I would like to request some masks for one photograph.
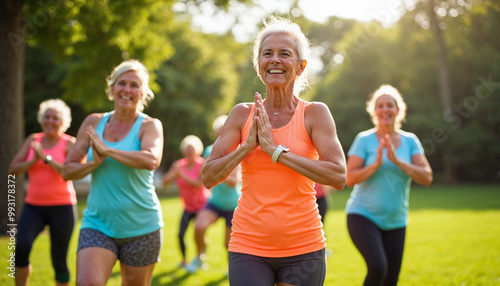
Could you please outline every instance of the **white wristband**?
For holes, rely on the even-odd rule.
[[[275,150],[271,158],[271,160],[273,163],[277,163],[278,159],[282,152],[289,152],[289,150],[286,146],[282,145],[279,145]]]

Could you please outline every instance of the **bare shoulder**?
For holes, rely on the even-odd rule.
[[[30,134],[30,135],[26,137],[25,142],[30,142],[35,138],[36,134],[37,133],[34,133]]]
[[[143,124],[145,124],[155,126],[160,126],[161,128],[162,124],[161,121],[159,119],[151,117],[152,116],[146,116],[144,119]]]
[[[324,114],[325,112],[330,114],[331,113],[328,106],[324,103],[322,102],[318,102],[315,101],[311,102],[306,102],[305,113],[306,111],[306,116],[309,114],[316,115],[317,113]]]
[[[245,123],[255,103],[251,102],[246,102],[244,103],[240,103],[234,106],[230,113],[226,122],[230,124],[239,126],[240,128],[241,129]]]
[[[82,126],[86,126],[91,125],[95,127],[96,127],[104,115],[104,113],[93,113],[87,116],[82,124]]]
[[[315,125],[320,124],[322,127],[325,123],[332,122],[334,125],[332,115],[329,108],[325,103],[321,102],[306,102],[305,112],[304,119],[306,126],[306,128],[310,131]]]
[[[146,116],[143,121],[140,128],[139,135],[142,139],[142,136],[146,134],[146,133],[152,135],[154,134],[155,138],[157,136],[163,137],[163,127],[161,122],[159,119],[148,116]]]

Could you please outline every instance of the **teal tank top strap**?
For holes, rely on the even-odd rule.
[[[141,112],[139,112],[138,118],[136,120],[131,130],[130,131],[131,134],[139,134],[140,126],[141,128],[142,123],[146,117],[147,115]]]
[[[112,112],[106,112],[101,119],[98,124],[96,128],[95,129],[96,133],[102,137],[105,126]]]

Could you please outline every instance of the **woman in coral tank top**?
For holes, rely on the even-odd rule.
[[[55,272],[56,285],[69,285],[70,275],[67,264],[67,253],[76,218],[76,196],[72,181],[65,181],[61,174],[62,166],[69,151],[75,142],[75,138],[64,133],[71,124],[71,110],[61,99],[50,99],[41,103],[38,114],[38,120],[41,125],[43,132],[32,134],[28,137],[10,165],[8,173],[17,175],[27,172],[28,176],[27,194],[25,200],[25,205],[19,218],[16,251],[16,285],[27,285],[32,269],[29,259],[29,255],[34,241],[40,232],[48,225],[50,230],[52,264]]]
[[[345,157],[337,137],[334,120],[327,106],[318,102],[307,102],[297,97],[307,86],[307,61],[310,51],[309,42],[297,24],[273,16],[258,34],[255,42],[253,60],[255,69],[266,86],[266,97],[264,101],[259,93],[255,93],[255,103],[241,103],[234,107],[224,125],[221,133],[203,169],[203,181],[206,187],[210,188],[225,180],[236,166],[241,163],[242,173],[242,194],[235,209],[229,249],[229,279],[231,285],[323,285],[326,272],[325,250],[326,244],[315,196],[314,181],[340,190],[345,186],[346,174]]]

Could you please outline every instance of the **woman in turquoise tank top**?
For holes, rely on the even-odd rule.
[[[109,99],[115,102],[113,112],[88,115],[78,131],[77,141],[68,156],[63,168],[63,178],[68,179],[80,179],[87,175],[92,174],[87,207],[84,211],[79,237],[77,259],[77,285],[105,285],[117,260],[120,262],[123,283],[134,285],[150,285],[154,266],[158,260],[162,241],[163,216],[153,182],[153,172],[160,165],[163,149],[163,129],[160,121],[141,112],[154,96],[148,86],[149,76],[147,70],[139,61],[129,60],[123,62],[115,68],[107,80],[107,91]],[[87,154],[87,162],[81,162]]]

